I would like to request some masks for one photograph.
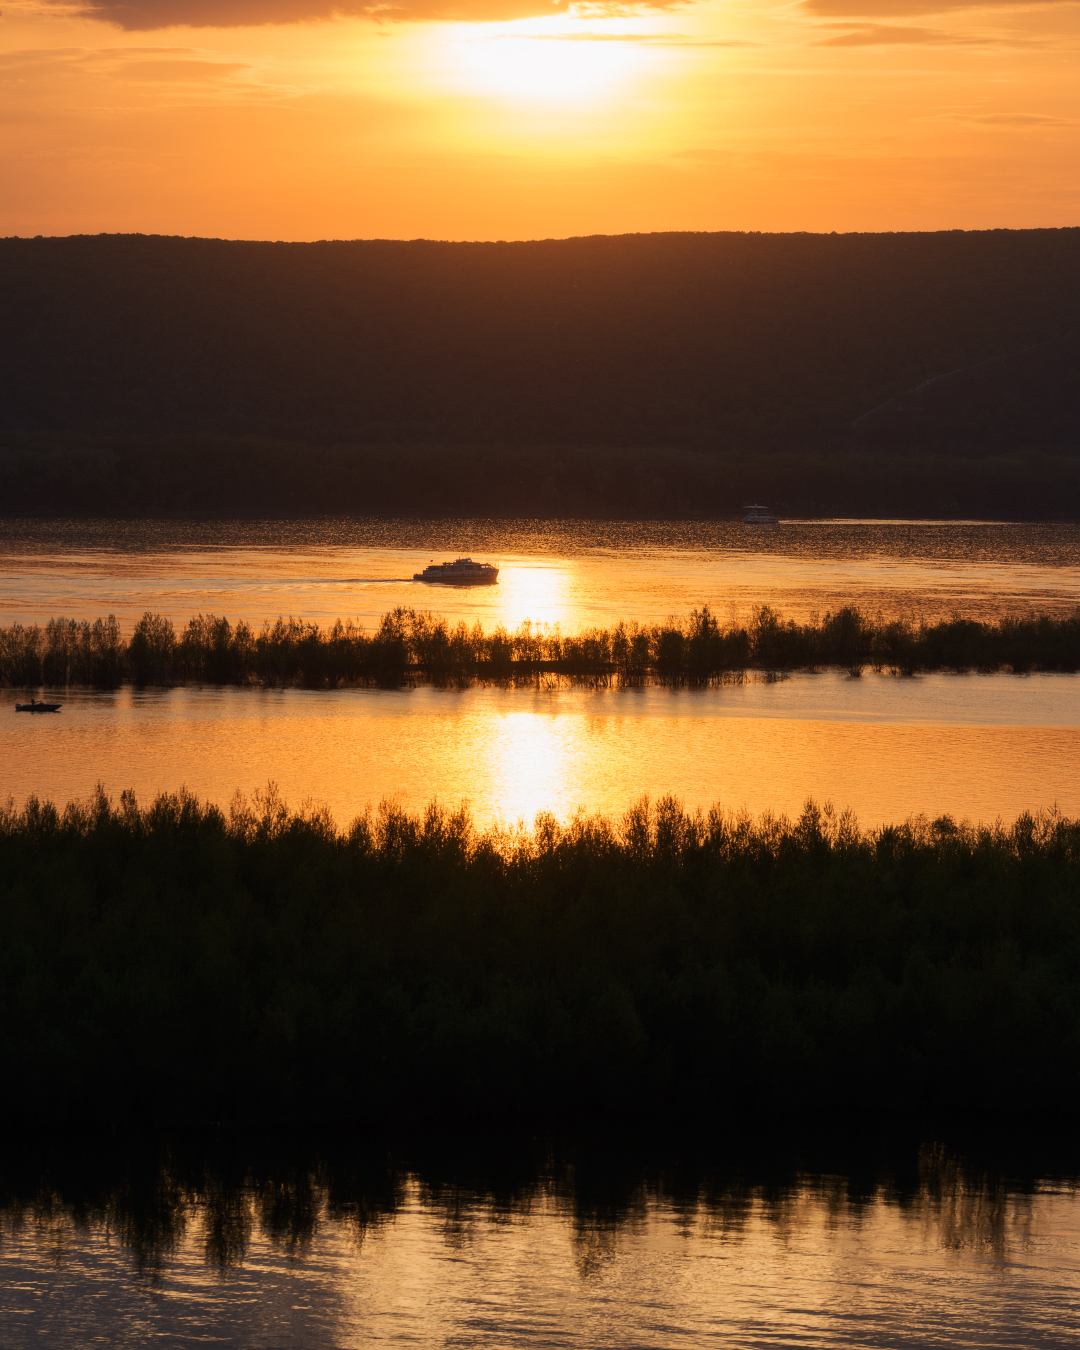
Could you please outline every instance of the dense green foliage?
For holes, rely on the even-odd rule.
[[[212,615],[193,617],[178,636],[169,618],[146,612],[125,644],[114,616],[89,622],[55,618],[45,626],[16,624],[0,631],[0,685],[20,688],[85,684],[112,687],[126,678],[145,686],[187,682],[289,685],[323,688],[360,684],[394,687],[421,680],[444,684],[484,681],[532,682],[544,676],[627,687],[652,681],[671,685],[700,685],[736,678],[751,670],[784,671],[840,667],[858,676],[866,667],[908,675],[923,671],[1080,671],[1080,612],[1061,617],[1039,614],[987,623],[959,618],[917,625],[907,620],[873,620],[855,606],[845,606],[821,620],[799,625],[765,604],[755,608],[750,624],[721,622],[705,604],[683,621],[646,624],[631,622],[564,635],[558,627],[524,622],[511,632],[501,625],[486,633],[480,623],[450,625],[441,615],[400,607],[384,615],[373,633],[339,619],[330,629],[292,618],[264,624],[258,635],[248,624]]]
[[[848,517],[938,519],[1080,520],[1080,455],[1011,448],[1008,453],[980,454],[805,450],[764,452],[559,445],[347,445],[331,447],[240,438],[0,433],[0,515],[38,517],[267,518],[356,515],[436,518],[654,520],[738,518],[745,503],[764,501],[786,517]]]
[[[1074,331],[1080,306],[1080,229],[880,234],[656,234],[508,243],[358,241],[284,244],[136,236],[0,240],[0,429],[254,436],[302,442],[642,446],[699,445],[712,451],[844,445],[858,417],[933,378],[1048,343],[1035,358],[1005,365],[924,404],[931,412],[943,404],[949,449],[1076,448],[1080,422],[1076,361],[1053,345]],[[203,502],[214,502],[213,478],[203,483]]]
[[[1080,1108],[1080,824],[1052,816],[1022,817],[1012,828],[961,828],[945,817],[861,834],[854,821],[808,805],[799,820],[685,813],[673,799],[638,804],[618,824],[583,816],[564,826],[542,814],[531,831],[475,831],[465,810],[450,814],[432,805],[421,819],[386,805],[339,834],[324,811],[289,813],[272,790],[252,803],[238,797],[227,815],[182,793],[140,810],[131,796],[58,811],[34,801],[0,815],[0,1069],[8,1086],[7,1119],[338,1119],[611,1111],[624,1115],[779,1106],[802,1109],[952,1107],[1000,1112]]]

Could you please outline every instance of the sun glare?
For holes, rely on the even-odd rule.
[[[453,82],[473,92],[505,99],[546,101],[555,103],[588,101],[612,95],[633,79],[648,63],[650,49],[620,33],[601,33],[578,26],[575,30],[553,29],[544,21],[524,21],[513,24],[490,26],[482,33],[463,33],[452,40]]]

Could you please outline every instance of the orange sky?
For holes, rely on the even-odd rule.
[[[278,239],[381,237],[516,238],[666,229],[859,230],[1080,224],[1080,3],[967,5],[951,0],[809,0],[570,6],[563,0],[402,0],[398,7],[345,0],[343,15],[327,0],[15,0],[0,18],[0,235],[122,231]]]

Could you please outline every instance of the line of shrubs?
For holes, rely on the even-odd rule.
[[[340,620],[328,629],[293,617],[265,623],[257,634],[248,623],[211,615],[193,617],[179,635],[168,617],[146,612],[125,643],[115,616],[90,622],[56,618],[44,626],[16,624],[0,631],[0,683],[9,687],[84,685],[112,687],[126,680],[146,686],[184,683],[294,685],[323,689],[352,684],[394,687],[421,680],[444,685],[478,680],[530,682],[546,674],[594,683],[700,685],[727,680],[749,670],[784,671],[838,667],[858,676],[866,667],[909,675],[922,671],[1077,671],[1080,667],[1080,610],[1065,616],[1035,614],[987,623],[957,617],[935,624],[874,620],[855,606],[845,606],[817,621],[799,624],[766,605],[755,607],[750,623],[722,624],[705,604],[686,619],[657,624],[625,623],[563,635],[559,627],[522,622],[513,632],[500,625],[486,632],[479,623],[450,625],[442,615],[400,607],[384,615],[374,632]]]
[[[1080,1110],[1080,823],[1049,813],[987,828],[959,825],[946,816],[863,832],[852,817],[808,803],[798,819],[684,810],[676,799],[641,800],[619,820],[581,815],[564,824],[542,813],[531,828],[477,830],[464,807],[452,813],[433,804],[420,817],[386,804],[340,832],[324,809],[289,810],[273,789],[223,811],[181,792],[141,808],[130,793],[114,806],[104,795],[62,811],[36,800],[0,811],[0,1075],[10,1086],[6,1119],[188,1122],[246,1120],[461,1122],[591,1112],[716,1122],[764,1109],[813,1116],[837,1110],[960,1110],[1005,1115]]]

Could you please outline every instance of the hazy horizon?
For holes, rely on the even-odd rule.
[[[474,0],[377,5],[329,0],[86,0],[15,0],[0,22],[0,111],[7,129],[0,165],[7,189],[0,211],[0,235],[131,232],[290,240],[336,238],[526,239],[672,230],[857,231],[1060,226],[1077,221],[1080,94],[1073,74],[1080,10],[1074,3],[967,4],[960,0],[809,0],[801,4],[566,5],[564,0]]]

